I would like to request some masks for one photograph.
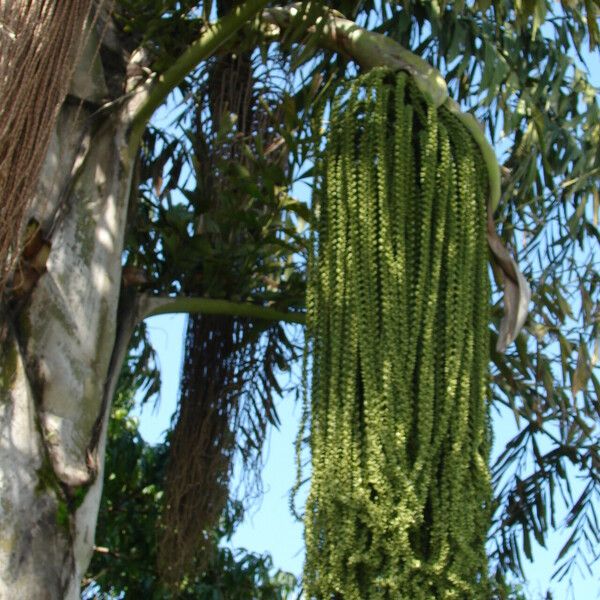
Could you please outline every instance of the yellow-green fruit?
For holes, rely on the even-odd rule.
[[[319,222],[309,269],[307,331],[312,353],[312,373],[307,410],[310,428],[311,484],[305,515],[306,560],[305,589],[308,597],[345,600],[487,598],[487,564],[484,546],[490,517],[490,489],[488,467],[487,391],[488,317],[489,295],[485,228],[487,184],[484,162],[468,131],[451,111],[429,105],[407,75],[377,69],[341,88],[332,107],[329,139],[320,164],[321,176],[314,200]]]

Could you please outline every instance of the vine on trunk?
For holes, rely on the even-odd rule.
[[[484,546],[490,519],[489,434],[487,390],[489,284],[487,270],[486,218],[487,174],[480,152],[466,128],[446,107],[434,108],[406,74],[376,69],[341,88],[332,106],[329,137],[320,166],[321,179],[314,201],[318,224],[309,273],[307,301],[307,334],[312,353],[312,379],[304,410],[310,422],[311,486],[305,513],[306,562],[304,583],[309,597],[354,599],[395,598],[487,598],[487,564]]]

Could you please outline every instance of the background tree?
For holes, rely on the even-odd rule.
[[[100,491],[107,416],[132,325],[144,313],[173,310],[226,313],[242,317],[292,318],[302,303],[302,260],[285,262],[303,248],[296,215],[309,219],[307,207],[272,190],[288,187],[317,146],[318,126],[334,82],[355,73],[350,57],[357,41],[343,34],[331,39],[319,3],[298,5],[297,12],[270,13],[266,32],[252,19],[267,3],[241,2],[213,28],[205,28],[213,12],[212,4],[122,1],[116,5],[115,19],[97,18],[68,99],[62,106],[33,208],[12,226],[15,232],[35,218],[34,234],[20,257],[20,271],[32,273],[27,286],[18,286],[3,300],[2,351],[2,568],[0,589],[4,594],[73,596],[90,555]],[[597,99],[577,51],[585,41],[595,53],[598,41],[597,6],[594,2],[551,4],[540,0],[530,3],[336,3],[327,6],[395,40],[430,62],[444,74],[452,96],[477,115],[504,162],[503,198],[495,217],[501,237],[512,245],[533,287],[533,310],[525,330],[505,355],[493,354],[494,406],[512,408],[522,427],[495,465],[496,511],[492,557],[499,573],[520,569],[520,547],[531,556],[530,534],[541,544],[561,513],[556,504],[563,496],[571,535],[560,557],[560,575],[568,575],[577,563],[592,564],[598,532],[594,510],[598,495],[598,380],[595,373],[598,291],[595,261],[599,131]],[[280,221],[266,245],[258,237],[252,258],[263,267],[265,257],[279,256],[275,267],[248,271],[268,276],[281,268],[281,280],[257,286],[251,280],[244,294],[224,285],[218,292],[203,282],[185,287],[181,281],[191,278],[186,256],[218,282],[215,247],[239,238],[221,236],[232,224],[212,224],[212,237],[201,235],[202,198],[185,173],[195,172],[194,129],[183,120],[177,134],[149,129],[138,164],[138,146],[151,114],[180,83],[182,114],[190,105],[215,52],[246,49],[252,58],[271,54],[270,36],[278,37],[285,59],[279,66],[289,85],[268,110],[281,109],[277,134],[287,146],[283,155],[288,162],[262,188],[254,181],[256,162],[268,172],[273,163],[268,147],[251,147],[251,167],[227,174],[228,190],[240,190],[239,219],[260,220],[268,213]],[[135,170],[142,191],[140,202],[130,204],[132,176]],[[582,489],[571,487],[573,472],[585,475]],[[181,294],[210,294],[195,301],[172,299]],[[496,334],[501,310],[495,303],[492,335]],[[267,208],[247,211],[248,198]],[[56,548],[54,560],[46,560],[49,542]],[[170,300],[147,300],[154,293],[171,296]],[[224,135],[244,134],[234,125]],[[144,172],[144,163],[153,165],[154,175]],[[200,123],[211,117],[200,109]]]

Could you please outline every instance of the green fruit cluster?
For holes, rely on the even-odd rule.
[[[319,166],[321,177],[314,196],[317,230],[309,266],[307,324],[313,375],[306,401],[310,429],[311,485],[305,512],[305,590],[308,597],[345,600],[396,599],[484,598],[488,595],[485,543],[490,518],[489,431],[487,396],[489,282],[487,268],[486,218],[487,172],[477,144],[455,114],[429,104],[406,74],[376,69],[340,88],[331,110],[328,141]]]

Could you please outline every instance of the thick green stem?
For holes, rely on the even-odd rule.
[[[196,42],[189,46],[185,52],[179,57],[168,70],[158,76],[145,102],[141,105],[133,119],[129,142],[129,150],[130,156],[134,156],[147,123],[157,108],[161,105],[172,90],[203,60],[209,57],[247,22],[266,6],[269,0],[248,0],[215,23],[210,25]]]
[[[366,70],[382,65],[396,70],[403,70],[411,74],[420,90],[437,107],[441,106],[448,96],[447,84],[441,74],[424,60],[385,35],[368,31],[346,18],[336,11],[328,9],[308,30],[311,34],[318,36],[318,41],[321,46],[337,52],[344,52]],[[301,6],[297,3],[286,7],[276,7],[266,10],[263,15],[264,20],[284,30],[288,28],[296,18],[302,18]]]
[[[305,323],[305,314],[301,312],[288,312],[244,302],[234,302],[225,300],[196,297],[162,297],[142,296],[139,302],[138,319],[142,320],[149,317],[163,314],[184,313],[189,314],[200,313],[204,314],[227,315],[257,319],[303,324]]]

